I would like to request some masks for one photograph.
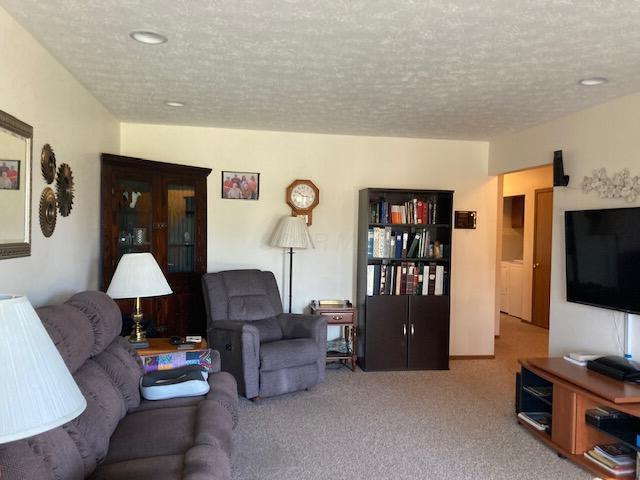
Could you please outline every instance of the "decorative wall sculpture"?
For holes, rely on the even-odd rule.
[[[59,166],[56,178],[56,185],[58,206],[60,214],[64,217],[68,216],[70,213],[72,208],[74,197],[74,185],[72,171],[68,164],[64,163]]]
[[[55,195],[53,191],[50,187],[46,187],[43,191],[41,195],[39,207],[39,219],[42,232],[45,237],[49,237],[52,235],[55,228],[57,216],[57,204]]]
[[[606,169],[593,170],[591,177],[585,176],[582,185],[582,190],[585,194],[596,190],[600,198],[623,198],[628,202],[634,202],[640,195],[640,176],[631,176],[629,169],[624,168],[621,172],[614,173],[612,177],[607,176]]]

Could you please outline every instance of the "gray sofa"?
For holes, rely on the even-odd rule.
[[[248,398],[267,397],[310,388],[322,381],[325,375],[327,336],[327,322],[322,316],[282,313],[282,303],[275,278],[272,272],[251,269],[226,271],[205,274],[202,278],[203,292],[208,316],[207,329],[209,343],[220,351],[224,370],[232,373],[238,383],[239,392]]]
[[[75,295],[64,304],[39,308],[37,312],[87,401],[87,408],[79,417],[58,428],[26,439],[0,445],[0,477],[4,480],[26,479],[33,480],[72,480],[88,478],[96,480],[118,480],[231,479],[232,430],[236,425],[238,400],[235,379],[230,375],[219,371],[219,355],[216,362],[218,372],[209,375],[210,391],[205,397],[182,398],[152,402],[140,399],[139,380],[143,372],[139,358],[126,339],[118,336],[121,329],[121,314],[114,301],[101,292],[85,292]]]

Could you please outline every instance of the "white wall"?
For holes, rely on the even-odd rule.
[[[640,175],[640,93],[606,103],[518,133],[494,139],[490,142],[489,171],[492,175],[549,163],[552,159],[554,150],[563,149],[565,172],[571,176],[569,187],[554,187],[553,242],[551,284],[550,355],[556,355],[575,350],[621,353],[619,338],[622,338],[622,314],[602,309],[566,302],[565,280],[564,211],[570,209],[607,208],[630,206],[621,200],[601,199],[594,193],[584,194],[581,190],[581,181],[595,169],[606,167],[610,175],[627,166],[633,175]],[[640,354],[640,342],[636,340],[634,347],[634,358]],[[640,333],[640,324],[635,331]],[[632,206],[639,206],[639,201]]]
[[[488,144],[484,142],[447,141],[327,135],[132,124],[121,126],[121,154],[162,161],[214,168],[208,182],[208,271],[253,267],[275,271],[282,290],[284,259],[281,251],[268,246],[268,239],[279,218],[290,213],[284,199],[286,186],[296,178],[310,178],[320,188],[320,205],[314,210],[311,231],[317,249],[298,252],[294,258],[294,279],[293,310],[299,312],[314,298],[355,298],[355,284],[357,207],[358,189],[368,187],[429,188],[455,189],[455,209],[478,211],[478,230],[455,230],[453,242],[451,355],[489,355],[493,353],[493,333],[496,215],[496,179],[487,177]],[[220,198],[221,170],[260,172],[260,201],[224,200]]]
[[[548,188],[553,187],[553,169],[551,165],[545,167],[516,172],[504,175],[503,184],[503,196],[525,195],[524,227],[523,232],[523,281],[522,318],[527,321],[531,321],[533,273],[533,259],[535,220],[535,189]]]
[[[119,125],[115,118],[28,33],[0,7],[0,109],[34,127],[32,201],[32,253],[30,257],[0,260],[0,292],[25,293],[34,305],[59,301],[80,290],[97,287],[99,262],[99,152],[104,151],[118,152],[119,146]],[[59,216],[53,236],[47,239],[41,233],[38,217],[39,198],[46,184],[40,172],[40,149],[44,143],[50,143],[55,151],[58,165],[68,163],[72,169],[75,182],[75,198],[71,216],[64,218]]]

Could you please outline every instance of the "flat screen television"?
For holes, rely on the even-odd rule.
[[[638,314],[640,310],[640,208],[617,208],[611,209],[571,211],[565,212],[566,272],[567,301]]]

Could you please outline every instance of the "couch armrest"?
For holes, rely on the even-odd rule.
[[[259,396],[259,333],[256,327],[244,322],[234,321],[217,321],[209,326],[208,337],[210,347],[219,351],[221,359],[221,369],[230,373],[235,377],[240,392],[249,398]]]
[[[325,374],[327,344],[327,321],[323,316],[317,315],[295,314],[281,313],[277,318],[279,324],[286,338],[312,338],[317,344],[319,349],[318,368],[320,381],[324,380]]]

